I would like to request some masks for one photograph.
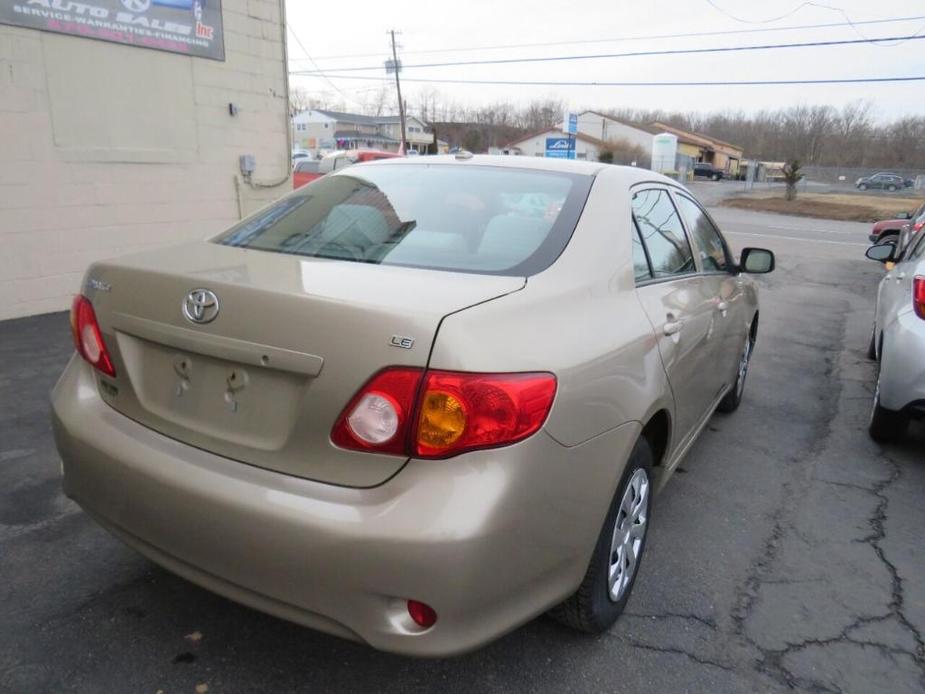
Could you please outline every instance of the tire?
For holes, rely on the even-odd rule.
[[[891,184],[887,187],[887,191],[890,192],[894,192],[898,189],[897,188],[896,186]]]
[[[875,389],[874,398],[869,425],[869,436],[879,442],[892,442],[903,438],[908,428],[909,420],[908,416],[903,413],[886,409],[880,405],[880,389],[879,380]]]
[[[736,410],[741,403],[744,391],[750,361],[754,348],[755,342],[750,325],[745,345],[739,359],[736,381],[717,406],[717,411],[724,413],[730,413]]]
[[[868,359],[876,361],[877,357],[876,340],[876,327],[872,328],[871,338],[868,346],[867,353],[867,357]]]
[[[586,633],[599,633],[608,629],[624,611],[636,579],[644,552],[648,529],[651,524],[652,495],[654,491],[654,482],[652,474],[653,458],[651,447],[645,437],[640,437],[635,444],[601,530],[585,576],[576,593],[548,612],[552,618],[567,626]],[[616,546],[620,525],[633,516],[642,519],[641,537],[625,533],[619,534],[634,543],[635,561],[629,573],[617,573],[618,582],[611,591],[611,574],[618,564],[626,572],[627,543],[623,542]],[[640,523],[636,522],[623,527],[638,527]],[[627,508],[631,509],[630,515],[625,512]],[[632,513],[633,508],[640,514]]]
[[[863,184],[863,183],[857,186],[859,190],[864,191],[866,191],[868,188],[867,184]]]
[[[716,174],[713,174],[711,178],[715,182],[720,180],[720,176]]]
[[[880,245],[885,243],[892,242],[898,244],[899,238],[899,234],[886,234],[878,238],[876,245]]]

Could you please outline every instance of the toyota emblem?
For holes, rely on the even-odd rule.
[[[217,317],[220,308],[219,301],[215,293],[208,289],[200,288],[189,292],[182,303],[182,313],[189,321],[199,324],[205,324],[211,322]]]

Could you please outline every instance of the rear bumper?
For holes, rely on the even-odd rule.
[[[155,562],[199,585],[249,606],[332,634],[363,641],[382,650],[425,656],[449,655],[475,648],[539,614],[574,591],[583,576],[606,509],[638,431],[637,424],[627,424],[577,447],[564,448],[543,432],[509,448],[477,452],[445,461],[412,461],[397,475],[378,488],[360,489],[333,486],[241,464],[169,439],[124,417],[100,400],[90,367],[76,358],[68,366],[52,395],[55,437],[63,462],[65,492],[109,530]],[[432,605],[440,616],[435,626],[423,632],[407,616],[405,600],[418,599]]]
[[[880,402],[883,407],[890,410],[901,411],[914,406],[918,412],[921,402],[925,402],[925,361],[922,357],[925,352],[925,320],[919,319],[911,309],[904,311],[890,324],[884,329],[880,376]]]

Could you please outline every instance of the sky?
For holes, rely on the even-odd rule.
[[[423,94],[472,106],[507,101],[519,105],[548,96],[565,101],[570,108],[639,108],[706,112],[729,110],[750,112],[802,104],[828,104],[838,107],[860,100],[870,101],[878,121],[925,113],[925,82],[823,85],[727,86],[578,86],[484,85],[413,82],[414,78],[527,81],[723,81],[925,76],[925,40],[721,53],[648,56],[467,66],[411,67],[423,63],[617,53],[848,40],[917,35],[925,36],[925,0],[821,0],[817,3],[798,0],[606,0],[503,2],[499,0],[388,0],[355,0],[345,3],[287,0],[290,72],[319,71],[325,76],[291,74],[291,84],[328,98],[341,99],[350,110],[358,110],[390,82],[382,66],[390,51],[388,29],[398,30],[404,95],[411,111],[416,112]],[[737,32],[705,36],[664,38],[668,35],[704,32]],[[914,20],[857,25],[863,21],[916,17]],[[839,26],[793,29],[789,27],[843,23]],[[374,69],[337,73],[332,70],[354,67]],[[348,75],[372,76],[362,80],[344,78]],[[390,111],[398,104],[390,97]],[[512,48],[520,44],[547,44]]]

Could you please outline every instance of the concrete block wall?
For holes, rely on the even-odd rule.
[[[287,86],[282,0],[222,0],[226,60],[222,62],[16,27],[0,25],[0,320],[67,309],[89,263],[128,252],[211,236],[258,208],[291,190]],[[273,188],[250,185],[240,179],[238,156],[247,153],[256,155],[255,183],[278,183]],[[237,116],[229,115],[228,103],[238,106]]]

